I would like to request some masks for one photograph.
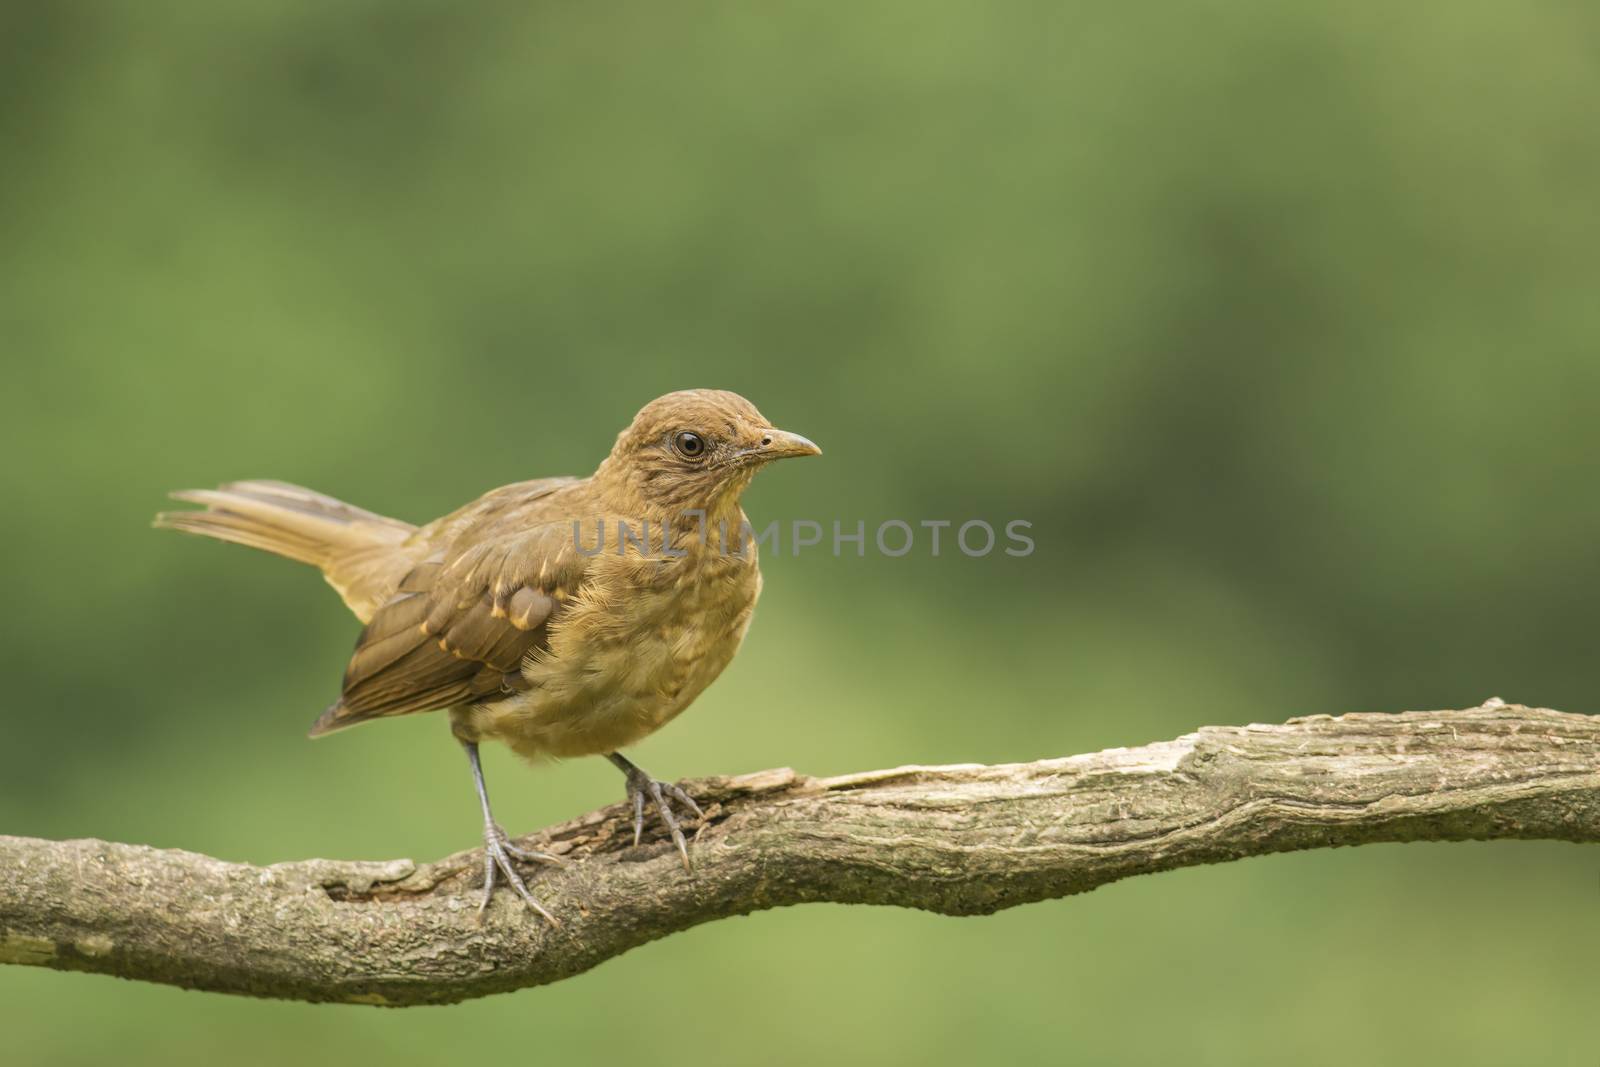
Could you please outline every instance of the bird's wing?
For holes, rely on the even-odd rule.
[[[360,636],[345,675],[341,698],[312,726],[313,737],[373,718],[497,700],[525,687],[520,671],[525,656],[547,646],[547,627],[563,601],[581,585],[586,557],[576,551],[571,519],[557,516],[564,509],[549,496],[564,483],[498,490],[473,506],[476,516],[459,512],[434,525],[436,539],[449,539],[445,547],[428,556],[402,579],[393,597],[378,609]],[[508,491],[521,489],[520,499],[506,501]]]

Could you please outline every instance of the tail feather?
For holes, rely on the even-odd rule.
[[[272,480],[250,480],[226,483],[215,492],[250,498],[268,504],[274,504],[310,515],[356,523],[373,523],[409,533],[416,529],[413,525],[360,508],[335,498],[294,484]]]
[[[228,483],[215,490],[185,490],[171,494],[174,499],[202,505],[204,509],[157,514],[153,525],[257,548],[318,567],[357,615],[365,620],[410,566],[409,554],[401,546],[417,528],[408,523],[378,515],[308,489],[272,480]]]

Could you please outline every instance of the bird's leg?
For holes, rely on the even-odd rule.
[[[705,814],[692,797],[675,784],[656,780],[647,773],[617,752],[611,752],[606,757],[626,775],[628,795],[633,809],[634,846],[639,844],[642,832],[646,797],[650,798],[680,853],[686,871],[692,870],[686,840],[668,797],[684,804],[702,819]]]
[[[484,879],[483,894],[479,909],[480,916],[485,912],[492,898],[497,869],[526,905],[540,914],[553,925],[560,925],[556,918],[534,898],[512,863],[512,857],[524,860],[561,864],[562,860],[552,855],[523,849],[513,844],[504,830],[494,819],[481,766],[477,743],[462,742],[470,764],[484,820]]]

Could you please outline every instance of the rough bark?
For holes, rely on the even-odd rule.
[[[103,973],[194,988],[292,999],[394,1005],[450,1002],[564,979],[648,941],[718,918],[809,901],[890,904],[965,916],[1082,892],[1127,876],[1289,850],[1396,841],[1510,838],[1600,842],[1600,719],[1494,702],[1472,710],[1309,717],[1278,725],[1208,727],[1170,742],[1021,764],[906,767],[817,780],[785,770],[684,783],[708,809],[688,876],[668,843],[657,836],[634,849],[625,812],[617,805],[520,840],[521,844],[566,856],[565,868],[527,868],[535,891],[562,921],[553,929],[502,891],[481,922],[476,914],[481,853],[467,851],[427,865],[310,860],[259,868],[186,852],[88,840],[57,842],[0,836],[0,962]]]

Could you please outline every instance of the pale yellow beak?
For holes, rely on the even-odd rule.
[[[753,460],[763,461],[784,458],[821,455],[822,449],[804,436],[773,428],[764,431],[759,444],[747,450],[748,457]]]

